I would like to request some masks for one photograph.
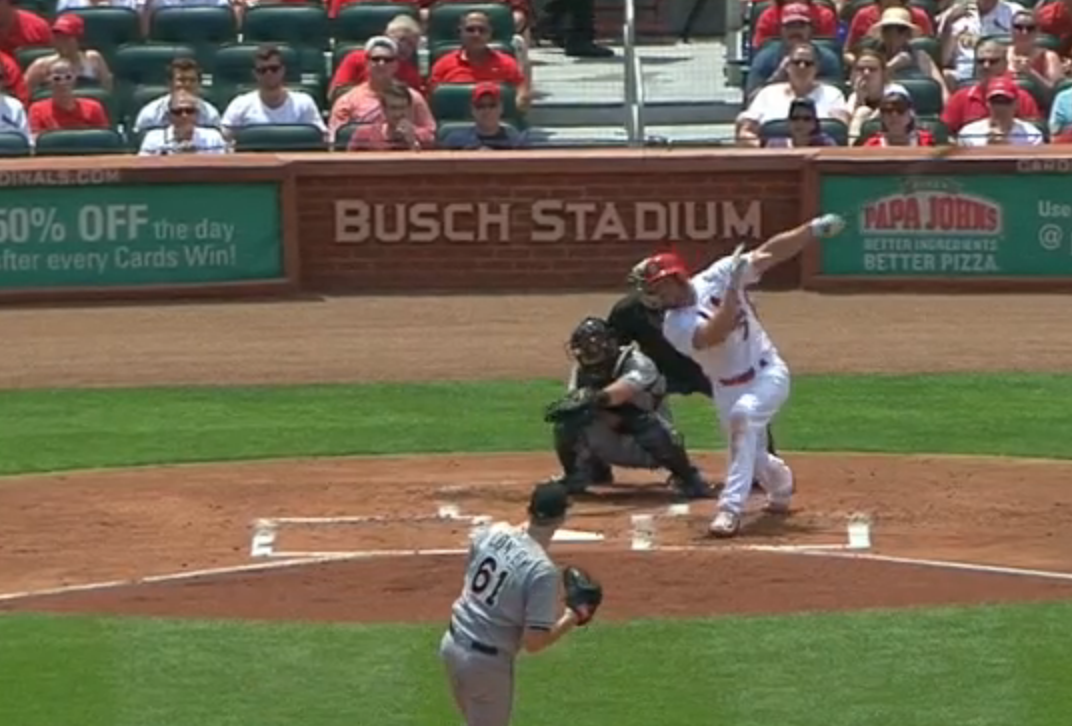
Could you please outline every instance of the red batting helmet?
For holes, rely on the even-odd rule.
[[[643,284],[649,285],[665,278],[675,276],[686,282],[690,277],[688,268],[683,259],[676,252],[663,252],[649,258],[643,274]]]

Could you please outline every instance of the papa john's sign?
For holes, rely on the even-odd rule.
[[[529,203],[483,202],[460,202],[374,203],[358,199],[342,199],[334,202],[334,242],[342,244],[379,243],[383,244],[448,242],[457,243],[552,243],[566,241],[592,242],[675,241],[713,241],[721,239],[759,239],[762,235],[762,204],[758,201],[743,203],[732,201],[631,201],[627,202],[540,200]]]

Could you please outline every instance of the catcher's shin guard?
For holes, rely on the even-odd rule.
[[[711,496],[711,489],[695,466],[691,463],[680,436],[669,426],[654,414],[646,414],[633,418],[630,424],[630,431],[639,446],[661,467],[670,471],[676,486],[688,497],[702,498]]]
[[[581,465],[581,453],[583,441],[583,430],[569,424],[560,422],[553,425],[553,438],[555,451],[563,470],[563,477],[556,479],[572,493],[583,492],[591,481]]]

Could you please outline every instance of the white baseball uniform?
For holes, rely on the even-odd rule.
[[[751,253],[742,257],[745,266],[740,293],[729,290],[732,274],[732,256],[723,257],[689,280],[696,296],[694,305],[668,310],[663,323],[663,336],[680,352],[696,361],[711,381],[714,394],[712,398],[723,432],[730,443],[728,475],[719,502],[719,508],[740,515],[756,478],[762,483],[769,496],[787,499],[792,487],[791,473],[785,462],[767,451],[767,426],[787,399],[790,391],[790,372],[759,320],[744,288],[758,282],[759,275],[753,266]],[[742,301],[736,326],[721,344],[700,350],[693,347],[693,337],[698,326],[713,316],[727,294],[740,294]]]

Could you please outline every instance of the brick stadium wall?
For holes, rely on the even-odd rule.
[[[639,258],[672,244],[695,265],[705,264],[743,240],[753,244],[803,218],[801,188],[805,157],[800,154],[616,152],[456,154],[297,161],[295,171],[303,288],[327,292],[538,290],[621,287],[626,272]],[[798,262],[782,267],[765,282],[771,288],[793,288],[801,282]],[[424,225],[410,217],[403,234],[400,217],[422,213]]]

